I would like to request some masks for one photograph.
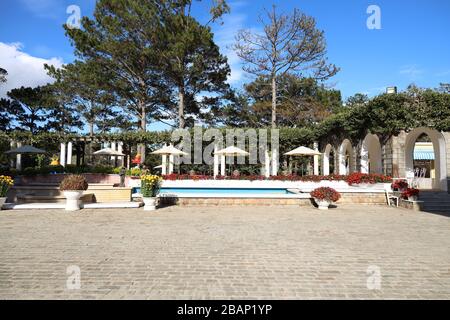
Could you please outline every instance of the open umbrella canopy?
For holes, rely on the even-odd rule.
[[[249,153],[241,149],[234,146],[231,146],[224,149],[218,151],[214,153],[218,155],[233,156],[245,156],[249,155]]]
[[[285,155],[292,156],[297,156],[310,155],[312,156],[317,155],[321,155],[321,152],[302,146],[286,153],[285,154]]]
[[[180,150],[171,145],[169,146],[165,146],[162,148],[155,151],[151,152],[151,154],[168,155],[175,155],[179,156],[184,155],[188,155],[187,153]]]
[[[5,154],[43,154],[47,153],[45,150],[39,149],[29,145],[25,145],[15,149],[13,149],[5,152]]]
[[[105,148],[100,150],[99,150],[93,153],[93,155],[98,155],[115,156],[124,156],[126,155],[118,151],[114,150],[110,148]]]

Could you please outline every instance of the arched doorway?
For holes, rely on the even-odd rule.
[[[416,160],[416,168],[414,161],[414,150],[416,147],[417,140],[426,140],[427,136],[432,145],[432,149],[434,157],[434,162],[433,175],[430,175],[430,179],[428,184],[427,178],[421,177],[418,179],[419,183],[419,188],[425,189],[428,188],[439,190],[447,191],[447,184],[446,151],[445,140],[442,134],[438,131],[433,129],[423,127],[421,128],[416,128],[407,134],[405,144],[405,169],[407,178],[411,178],[421,173],[416,169],[420,169]],[[420,183],[422,180],[422,186]]]
[[[361,151],[361,173],[377,173],[382,174],[382,151],[380,142],[378,136],[374,134],[367,134],[362,144]]]
[[[322,171],[323,175],[327,175],[334,174],[336,173],[335,166],[335,151],[334,147],[330,144],[326,144],[328,145],[325,147],[324,154],[322,164]]]
[[[354,163],[354,156],[353,147],[350,141],[351,140],[345,139],[342,143],[339,149],[339,174],[343,175],[347,175],[354,171],[355,166]]]

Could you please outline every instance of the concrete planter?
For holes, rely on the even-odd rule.
[[[4,203],[5,203],[7,198],[5,197],[0,197],[0,210],[2,210],[2,207]]]
[[[157,198],[155,197],[143,197],[144,206],[144,210],[147,211],[152,211],[156,210],[157,200]]]
[[[65,210],[68,211],[77,211],[81,209],[82,202],[80,199],[83,194],[83,191],[78,190],[74,190],[72,191],[65,191],[63,192],[65,197],[66,197],[66,205]]]
[[[318,209],[321,210],[328,210],[330,205],[333,202],[323,199],[325,200],[319,200],[321,199],[314,198],[315,201],[318,206]]]

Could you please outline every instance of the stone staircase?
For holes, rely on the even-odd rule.
[[[423,207],[423,211],[448,215],[450,216],[450,194],[446,192],[438,191],[421,191],[419,195],[419,200],[424,201]]]

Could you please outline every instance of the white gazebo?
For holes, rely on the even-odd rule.
[[[289,156],[313,156],[314,158],[314,175],[318,175],[319,173],[319,161],[318,157],[323,154],[316,150],[307,147],[301,146],[284,154],[284,155]]]
[[[215,178],[218,174],[219,161],[218,157],[220,156],[220,169],[221,176],[225,176],[226,174],[225,166],[226,164],[226,157],[229,156],[235,157],[236,156],[247,156],[250,154],[249,153],[239,148],[234,146],[231,146],[224,149],[219,150],[214,152],[214,176]]]
[[[164,147],[150,153],[160,155],[162,156],[161,172],[162,176],[167,174],[167,156],[169,156],[169,163],[168,174],[169,174],[173,173],[174,161],[174,156],[177,156],[188,155],[187,153],[180,150],[176,148],[172,145],[167,146],[166,144]]]

